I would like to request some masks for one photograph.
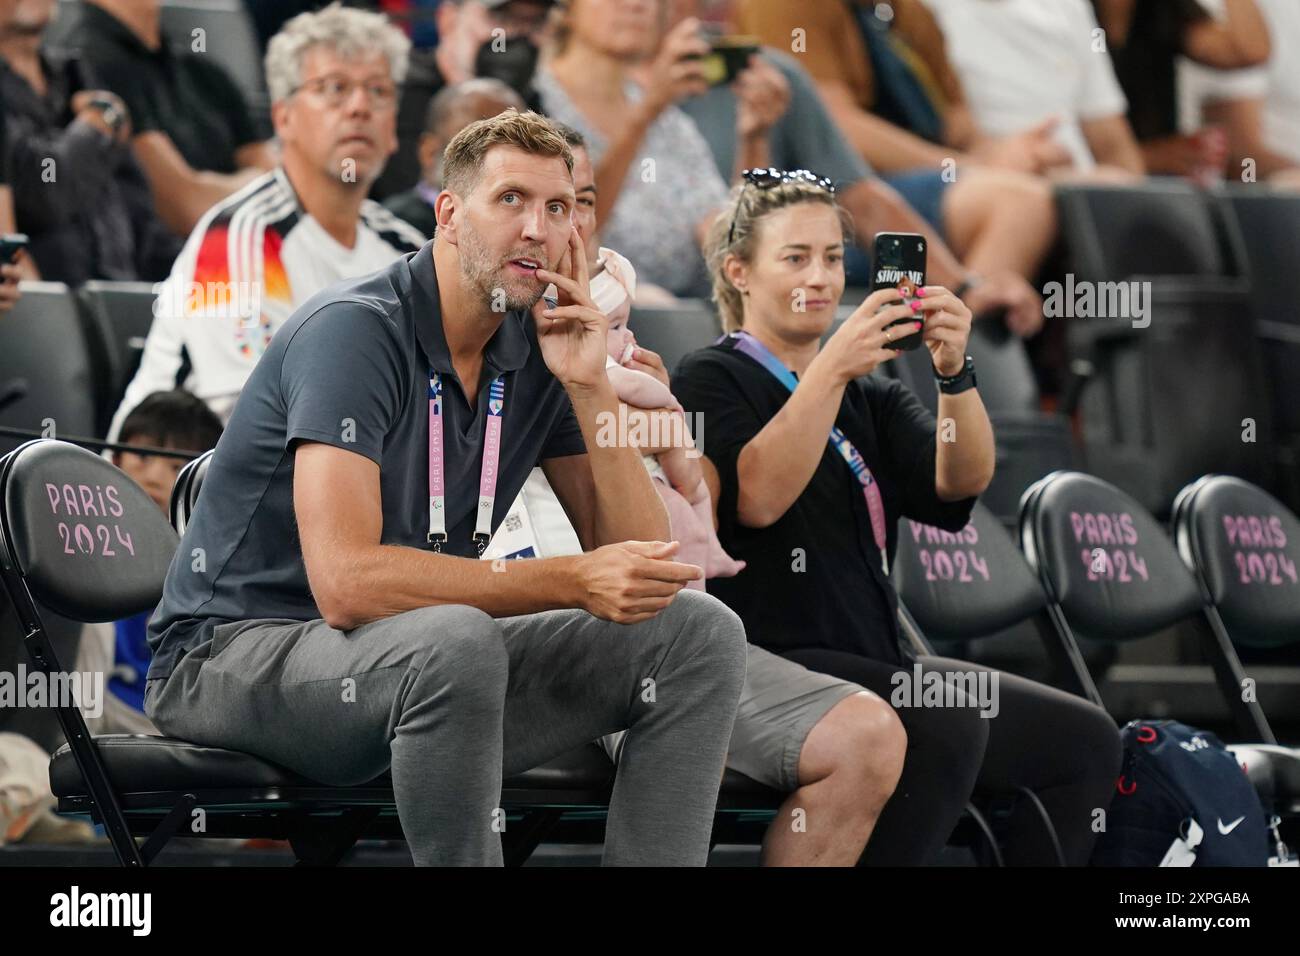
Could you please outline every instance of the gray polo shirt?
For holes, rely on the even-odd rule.
[[[293,452],[298,441],[317,441],[365,456],[380,465],[384,544],[428,549],[428,376],[430,367],[442,374],[448,553],[475,558],[473,537],[490,382],[504,373],[505,393],[499,473],[492,525],[495,532],[532,469],[544,459],[585,453],[585,445],[568,396],[543,361],[529,313],[509,312],[487,346],[479,389],[471,407],[452,365],[443,332],[431,242],[378,273],[334,285],[306,301],[274,337],[245,386],[211,460],[200,498],[168,573],[161,604],[148,624],[148,640],[154,656],[148,678],[166,678],[186,651],[207,640],[216,624],[254,619],[314,620],[321,617],[308,585],[293,507]]]

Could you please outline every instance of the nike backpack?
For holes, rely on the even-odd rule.
[[[1171,720],[1131,721],[1121,729],[1124,751],[1121,774],[1091,861],[1093,866],[1267,866],[1269,847],[1264,809],[1242,766],[1215,735]]]

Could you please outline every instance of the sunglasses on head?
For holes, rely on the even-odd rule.
[[[761,189],[770,189],[780,185],[792,183],[804,183],[824,190],[833,196],[836,188],[830,178],[818,176],[807,169],[779,170],[770,167],[745,169],[741,174],[743,189],[751,185]],[[727,246],[731,245],[740,208],[739,202],[729,228]]]

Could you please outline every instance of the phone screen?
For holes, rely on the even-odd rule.
[[[916,299],[916,290],[926,284],[926,262],[927,254],[925,237],[919,234],[901,233],[879,233],[874,237],[872,292],[885,288],[898,288],[903,294],[903,304],[909,304]],[[919,332],[895,339],[888,347],[895,350],[909,350],[920,347],[923,333]],[[917,321],[910,318],[891,323],[888,327]]]

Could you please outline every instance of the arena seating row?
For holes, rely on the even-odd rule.
[[[0,425],[48,431],[47,422],[52,422],[56,433],[82,437],[102,437],[138,364],[153,317],[155,297],[152,284],[97,281],[89,282],[74,292],[60,282],[23,282],[23,296],[0,323],[0,389],[8,390],[15,400],[0,408]],[[0,436],[0,451],[12,450],[18,441]]]
[[[928,649],[927,634],[968,640],[1035,616],[1067,689],[1101,702],[1075,641],[1075,633],[1112,641],[1134,640],[1182,619],[1203,617],[1221,683],[1248,744],[1235,747],[1269,808],[1288,817],[1300,813],[1300,758],[1277,744],[1258,704],[1244,700],[1235,643],[1276,644],[1296,640],[1300,625],[1296,564],[1300,562],[1300,520],[1269,494],[1235,478],[1206,477],[1179,495],[1178,548],[1136,500],[1098,477],[1059,471],[1030,487],[1021,505],[1022,557],[993,515],[981,506],[967,529],[955,536],[906,521],[895,571],[908,632],[918,650]],[[303,863],[336,863],[358,837],[400,837],[390,782],[385,776],[360,787],[326,787],[249,755],[157,737],[103,735],[91,745],[80,712],[66,707],[58,715],[68,741],[51,762],[51,783],[62,813],[90,813],[105,823],[120,860],[129,866],[146,864],[198,807],[205,808],[210,836],[259,836],[289,839]],[[68,443],[35,439],[0,461],[0,535],[4,584],[29,634],[25,642],[37,667],[59,670],[35,602],[76,620],[113,620],[155,606],[178,538],[144,493],[100,457]],[[589,745],[505,783],[502,806],[519,815],[505,834],[511,862],[522,862],[571,810],[601,811],[607,804],[614,769],[597,746]],[[45,488],[49,484],[117,485],[122,508],[110,537],[105,519],[72,521],[75,530],[61,534]],[[781,796],[729,770],[719,803],[720,835],[741,815],[774,810]],[[205,457],[190,465],[174,492],[173,515],[182,521],[200,495]],[[140,848],[128,834],[150,834]],[[129,539],[131,561],[118,545]]]

